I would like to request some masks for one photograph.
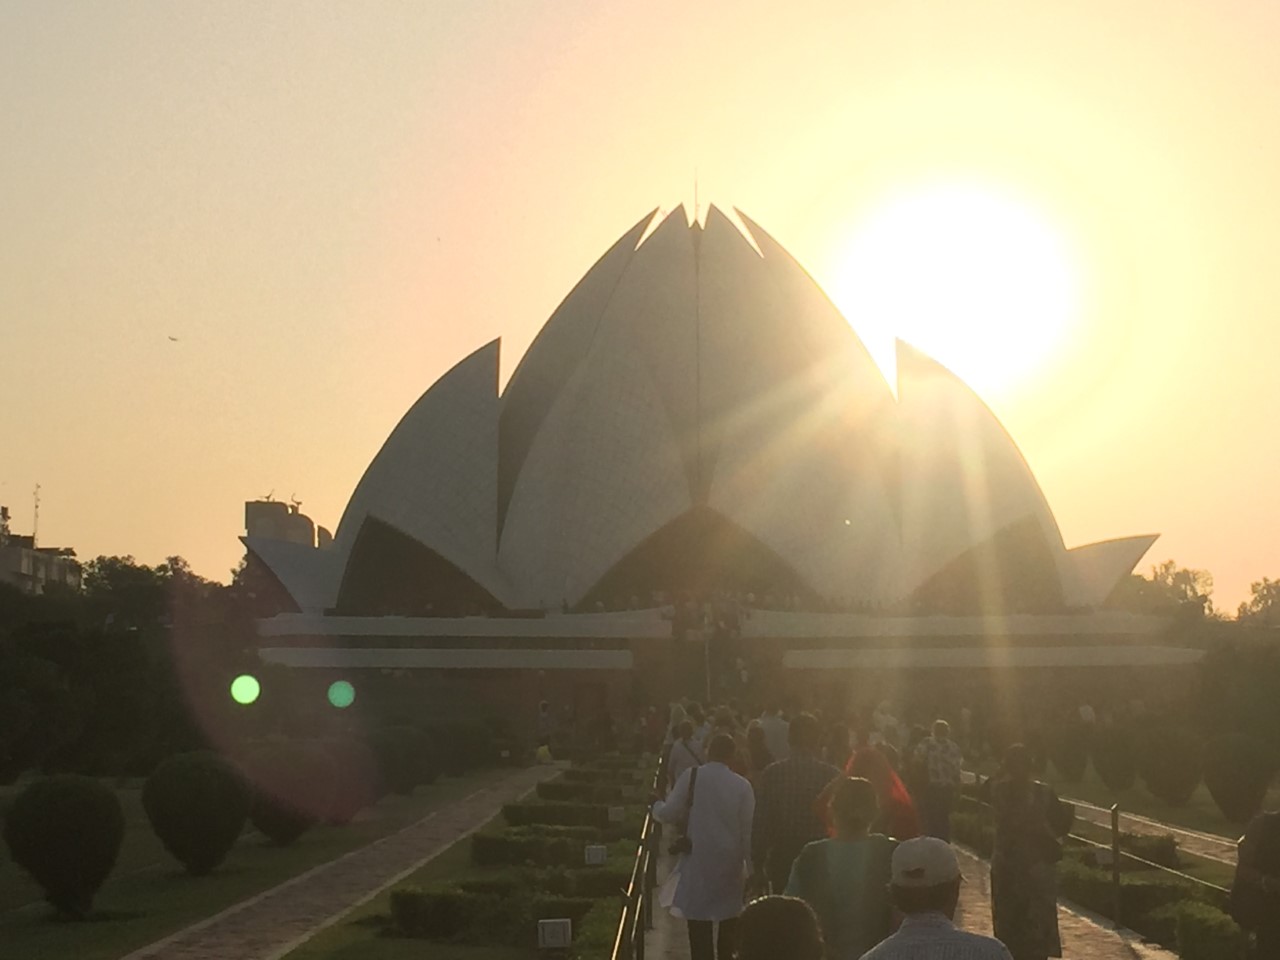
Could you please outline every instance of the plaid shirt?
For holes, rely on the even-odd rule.
[[[928,780],[931,785],[954,787],[960,786],[963,755],[959,746],[949,738],[939,739],[929,735],[916,746],[913,759],[923,764],[927,772]]]
[[[788,864],[808,842],[826,838],[826,825],[814,809],[816,798],[830,782],[841,775],[840,770],[810,755],[794,754],[788,758],[769,765],[762,773],[756,788],[756,805],[752,834],[753,860],[757,870],[763,870],[769,858],[785,858]]]
[[[864,955],[861,960],[1012,960],[1009,952],[1000,940],[959,930],[950,919],[939,913],[911,914],[904,918],[899,930]]]

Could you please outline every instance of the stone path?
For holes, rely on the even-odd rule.
[[[1170,833],[1177,839],[1180,850],[1203,858],[1225,863],[1234,867],[1237,861],[1236,842],[1218,835],[1191,830],[1137,815],[1120,811],[1121,829],[1126,832],[1143,835],[1162,836]],[[1110,813],[1108,809],[1073,798],[1063,797],[1066,801],[1075,805],[1077,819],[1110,828]]]
[[[523,769],[448,805],[393,834],[311,870],[160,941],[129,954],[125,960],[277,960],[432,859],[459,838],[478,829],[498,812],[501,806],[529,792],[538,782],[561,772],[556,766]]]
[[[1059,904],[1059,925],[1063,948],[1063,957],[1093,960],[1177,960],[1176,956],[1168,951],[1144,943],[1132,931],[1112,929],[1108,922],[1071,906]],[[965,878],[955,921],[963,929],[987,935],[992,935],[990,900],[990,873],[988,864],[961,848],[956,848]],[[657,960],[689,960],[689,951],[685,924],[671,917],[667,911],[656,907],[654,917],[655,928],[649,934],[646,944],[646,955]],[[658,875],[660,880],[667,875],[670,865],[665,854],[660,862]]]

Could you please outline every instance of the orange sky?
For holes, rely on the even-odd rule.
[[[830,288],[837,286],[847,239],[885,193],[941,178],[997,183],[1030,199],[1081,256],[1080,323],[1053,362],[1011,389],[984,393],[1038,476],[1069,545],[1149,531],[1164,534],[1147,561],[1169,558],[1213,572],[1218,603],[1232,610],[1259,577],[1280,575],[1280,520],[1270,500],[1280,466],[1276,436],[1280,222],[1280,6],[1253,2],[1003,2],[605,4],[593,2],[62,4],[31,1],[0,3],[0,321],[7,370],[0,380],[0,499],[27,533],[33,484],[42,484],[41,542],[74,546],[82,556],[127,552],[149,562],[180,552],[203,574],[222,579],[238,559],[244,499],[295,494],[318,522],[333,525],[365,466],[407,406],[464,352],[502,335],[507,374],[550,311],[602,251],[647,209],[692,202],[695,168],[701,200],[742,207]]]

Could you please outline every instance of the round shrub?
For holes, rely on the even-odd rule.
[[[1148,732],[1138,753],[1138,772],[1149,792],[1158,799],[1173,806],[1186,805],[1201,780],[1203,757],[1203,743],[1191,730],[1179,727],[1157,727]]]
[[[334,789],[325,821],[334,825],[346,825],[361,811],[377,802],[385,793],[381,779],[377,757],[368,745],[353,737],[327,741],[324,746],[334,766]]]
[[[1081,780],[1085,773],[1088,761],[1088,733],[1081,724],[1067,724],[1054,731],[1048,739],[1048,756],[1054,767],[1063,779],[1073,783]]]
[[[174,755],[160,763],[145,782],[142,792],[142,804],[154,831],[168,852],[183,864],[189,873],[196,876],[207,874],[221,863],[243,830],[249,811],[249,793],[239,773],[220,756],[206,750]]]
[[[1091,755],[1094,769],[1107,788],[1114,793],[1120,793],[1132,787],[1137,776],[1136,759],[1132,736],[1126,730],[1112,729],[1097,733],[1091,744]]]
[[[77,775],[59,775],[36,781],[22,791],[13,801],[5,818],[4,837],[12,858],[40,884],[49,903],[59,912],[76,918],[87,915],[94,895],[111,872],[121,845],[125,828],[124,814],[115,793],[95,779]]]
[[[326,751],[313,744],[301,742],[267,744],[251,754],[246,765],[246,773],[252,786],[252,799],[249,817],[255,828],[278,845],[290,845],[311,827],[329,815],[336,790],[335,762]]]
[[[1246,734],[1230,734],[1211,741],[1206,745],[1204,757],[1204,781],[1217,806],[1230,821],[1239,824],[1247,823],[1262,806],[1267,790],[1276,771],[1276,759],[1273,751],[1257,738]]]

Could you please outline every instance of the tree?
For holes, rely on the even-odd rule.
[[[1240,604],[1237,613],[1237,619],[1241,622],[1254,626],[1269,627],[1280,627],[1280,580],[1272,580],[1265,577],[1260,581],[1251,584],[1251,596],[1249,600]]]
[[[1211,599],[1213,580],[1209,571],[1180,567],[1171,559],[1152,567],[1150,578],[1134,573],[1119,583],[1108,599],[1107,606],[1139,613],[1195,619],[1201,619],[1216,615]]]

